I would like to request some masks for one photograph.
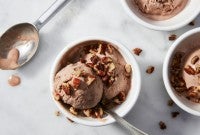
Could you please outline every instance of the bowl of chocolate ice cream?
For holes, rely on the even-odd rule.
[[[115,41],[109,39],[101,38],[89,37],[74,42],[66,46],[58,55],[52,68],[50,79],[50,84],[51,92],[53,99],[58,107],[65,116],[74,121],[81,124],[92,126],[97,126],[106,125],[114,122],[115,120],[110,116],[106,112],[107,109],[111,109],[116,112],[119,116],[123,117],[129,112],[136,102],[139,95],[141,84],[140,70],[136,61],[130,51],[126,47]]]
[[[200,1],[198,0],[121,0],[124,7],[129,15],[137,22],[148,28],[156,30],[161,30],[166,31],[175,30],[184,26],[188,24],[193,21],[200,12],[200,8],[199,7]]]
[[[165,59],[163,69],[163,77],[165,86],[168,93],[175,103],[184,110],[194,115],[200,116],[200,28],[196,28],[184,34],[174,42],[174,43],[170,48]]]

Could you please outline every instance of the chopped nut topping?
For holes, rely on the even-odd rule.
[[[86,65],[91,68],[95,67],[94,66],[94,64],[92,63],[87,63]]]
[[[106,50],[106,45],[102,43],[99,43],[98,53],[101,54],[105,54]]]
[[[96,79],[95,76],[91,75],[88,75],[86,82],[86,83],[88,86]]]
[[[200,65],[196,65],[196,73],[199,74],[200,72]]]
[[[84,112],[85,116],[90,117],[91,115],[92,110],[90,109],[85,109],[84,111],[83,109],[83,114]]]
[[[58,116],[62,115],[61,114],[60,111],[55,111],[55,115]]]
[[[170,35],[168,39],[171,41],[172,41],[176,40],[177,36],[175,34],[171,34],[173,35]]]
[[[114,63],[110,63],[109,66],[108,72],[112,72],[115,68],[115,64]]]
[[[71,88],[69,84],[70,83],[63,83],[61,87],[63,89],[61,90],[65,90],[63,91],[68,95],[72,94],[71,93]]]
[[[171,112],[171,114],[172,118],[176,118],[180,113],[176,111],[177,112]]]
[[[95,114],[97,118],[102,118],[103,117],[103,113],[104,113],[102,108],[101,107],[96,110],[98,111],[95,111]]]
[[[199,59],[199,57],[198,56],[194,56],[191,60],[191,63],[194,65]]]
[[[152,66],[148,66],[147,71],[146,69],[146,73],[150,74],[154,72],[154,67]]]
[[[106,64],[112,62],[112,59],[109,57],[103,57],[101,60],[102,62]]]
[[[188,90],[187,95],[191,98],[199,98],[200,88],[200,86],[195,86],[197,87],[194,86],[192,86],[188,88]]]
[[[55,93],[52,95],[54,95],[54,99],[57,101],[59,101],[61,98],[59,94]]]
[[[138,48],[134,48],[136,49],[133,49],[134,54],[139,56],[142,51],[142,49]]]
[[[126,73],[130,74],[131,72],[131,65],[127,64],[126,63],[125,68]]]
[[[124,93],[123,91],[118,94],[118,99],[121,101],[125,101],[126,97],[125,91]]]
[[[71,107],[69,109],[70,113],[72,113],[74,115],[78,115],[78,113],[75,108]]]
[[[123,103],[123,100],[124,102],[126,98],[126,94],[124,92],[120,92],[114,99],[113,102],[117,104],[119,104]]]
[[[114,53],[113,52],[112,45],[109,45],[108,43],[107,48],[107,52],[110,54]]]
[[[160,121],[159,124],[161,130],[165,130],[167,128],[166,124],[162,121]]]
[[[73,78],[73,86],[76,90],[78,88],[81,82],[81,80],[77,78]]]
[[[93,64],[95,64],[99,61],[99,57],[95,55],[89,59],[91,60]]]
[[[195,70],[189,65],[185,67],[184,70],[187,74],[191,75],[195,75],[196,71],[195,73]]]

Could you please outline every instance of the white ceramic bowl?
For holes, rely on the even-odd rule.
[[[181,108],[189,113],[194,114],[192,115],[200,116],[200,104],[192,102],[183,97],[181,97],[178,95],[177,94],[171,85],[169,78],[169,70],[171,61],[174,54],[176,52],[181,50],[181,52],[186,52],[192,49],[199,49],[200,47],[200,28],[197,28],[187,32],[177,39],[169,49],[164,62],[163,69],[163,77],[165,86],[168,93],[174,102]]]
[[[134,1],[132,0],[121,0],[123,6],[127,12],[130,16],[131,17],[137,22],[142,25],[148,28],[156,30],[168,31],[175,30],[184,26],[188,24],[195,19],[200,12],[200,6],[199,8],[200,2],[200,0],[188,0],[188,4],[186,6],[180,13],[173,17],[169,19],[161,21],[155,21],[147,18],[142,15],[138,11],[138,9],[131,6],[131,1]]]
[[[133,73],[132,71],[131,87],[127,97],[123,104],[120,105],[115,108],[114,109],[114,110],[118,115],[122,117],[126,115],[132,108],[135,104],[138,98],[141,87],[141,79],[140,70],[138,65],[135,59],[130,51],[123,45],[113,40],[104,38],[94,37],[89,37],[71,43],[66,46],[58,55],[53,65],[50,76],[50,88],[52,96],[52,98],[56,104],[57,106],[65,116],[76,122],[84,125],[93,126],[100,126],[109,124],[115,122],[115,121],[111,116],[107,116],[101,120],[102,121],[96,119],[77,116],[72,115],[69,111],[64,108],[60,103],[53,98],[53,94],[54,88],[53,90],[54,77],[57,72],[58,69],[60,64],[59,64],[62,58],[65,54],[69,53],[68,51],[72,48],[83,42],[88,41],[95,40],[99,40],[109,42],[113,44],[118,50],[122,55],[127,63],[131,64]]]

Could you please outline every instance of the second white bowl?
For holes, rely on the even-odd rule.
[[[138,9],[133,6],[132,6],[131,2],[134,0],[121,0],[123,6],[127,12],[130,16],[132,18],[137,22],[142,25],[148,28],[156,30],[168,31],[175,30],[184,26],[188,24],[195,19],[200,12],[200,0],[188,0],[188,2],[186,6],[180,13],[173,17],[169,19],[161,21],[155,21],[147,18],[142,15],[141,14],[138,10]]]

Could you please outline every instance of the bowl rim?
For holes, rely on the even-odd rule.
[[[169,79],[169,71],[168,69],[170,61],[172,57],[172,55],[177,47],[181,45],[180,43],[184,40],[190,36],[192,36],[192,35],[200,32],[200,28],[197,28],[193,29],[185,33],[181,36],[172,44],[167,53],[164,61],[163,68],[163,79],[165,87],[169,95],[174,102],[181,108],[187,112],[194,115],[199,116],[200,116],[200,112],[193,109],[187,106],[183,103],[176,97],[174,92],[173,92],[174,90],[170,87],[171,85]]]
[[[168,26],[157,26],[147,22],[141,19],[136,15],[132,11],[129,7],[127,2],[125,1],[127,0],[121,0],[121,2],[124,8],[130,17],[132,18],[138,23],[150,29],[161,31],[169,31],[176,30],[188,24],[192,21],[199,15],[200,12],[200,8],[199,11],[194,13],[188,18],[181,22],[174,25]]]
[[[56,105],[63,114],[70,119],[80,124],[90,126],[102,126],[110,124],[115,122],[114,118],[108,115],[109,116],[105,117],[106,121],[100,123],[98,119],[94,124],[93,120],[92,122],[87,120],[81,119],[81,117],[74,116],[68,112],[54,99],[53,94],[53,85],[56,67],[64,54],[73,47],[83,42],[94,40],[100,40],[109,42],[126,52],[126,55],[128,55],[128,59],[131,59],[132,63],[134,66],[134,73],[135,77],[134,77],[137,83],[133,89],[135,94],[132,96],[130,97],[133,97],[129,107],[125,112],[121,114],[121,117],[124,117],[133,107],[137,101],[139,94],[141,90],[141,74],[139,66],[135,58],[128,48],[121,43],[120,43],[115,40],[108,38],[97,36],[99,37],[93,36],[89,36],[87,37],[81,38],[72,42],[67,44],[58,54],[55,59],[53,64],[51,68],[50,79],[50,88],[51,96]],[[120,106],[119,107],[120,109]]]

